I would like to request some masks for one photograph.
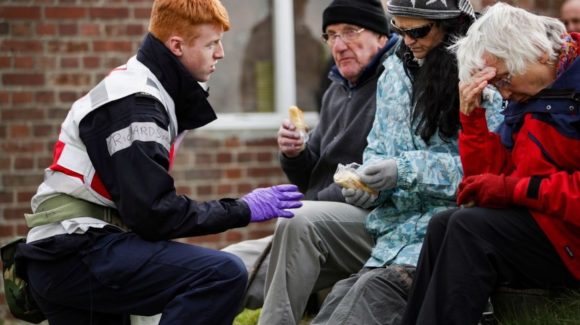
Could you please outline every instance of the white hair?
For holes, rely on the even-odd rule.
[[[533,14],[523,9],[515,7],[499,2],[487,9],[483,15],[472,24],[465,37],[459,39],[451,48],[456,52],[458,62],[459,76],[460,81],[470,81],[472,73],[484,67],[483,54],[487,53],[496,57],[504,62],[510,74],[516,75],[524,72],[527,64],[537,61],[542,55],[547,54],[550,62],[554,62],[558,57],[563,42],[561,38],[566,32],[565,26],[557,19]]]

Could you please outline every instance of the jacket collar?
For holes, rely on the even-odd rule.
[[[179,133],[184,131],[201,127],[211,122],[217,118],[216,114],[207,99],[209,95],[203,88],[191,75],[176,57],[169,50],[165,45],[149,32],[145,37],[142,45],[137,54],[137,59],[150,69],[157,78],[174,101]]]

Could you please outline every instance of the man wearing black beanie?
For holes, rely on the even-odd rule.
[[[359,270],[368,257],[373,243],[371,238],[364,229],[364,220],[369,211],[366,203],[374,201],[371,195],[361,196],[352,192],[344,192],[333,180],[333,175],[339,163],[362,162],[362,154],[367,144],[366,138],[373,124],[376,105],[376,89],[378,77],[383,70],[382,61],[393,52],[399,39],[395,34],[390,34],[388,20],[380,0],[335,0],[323,11],[322,38],[331,52],[336,65],[330,70],[331,84],[323,96],[319,124],[310,132],[308,141],[304,143],[292,123],[285,121],[278,131],[278,142],[281,154],[280,159],[282,167],[291,182],[298,185],[305,193],[306,200],[290,222],[278,222],[273,239],[266,278],[264,303],[258,324],[294,325],[300,323],[310,294],[329,287],[336,282]]]

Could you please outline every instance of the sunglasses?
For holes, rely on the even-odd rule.
[[[406,29],[402,29],[396,26],[394,22],[395,21],[391,21],[391,25],[392,25],[395,32],[401,36],[408,36],[413,39],[419,39],[424,37],[428,35],[434,25],[434,23],[429,23],[425,25],[414,28]]]

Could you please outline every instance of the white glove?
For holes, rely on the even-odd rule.
[[[377,199],[377,196],[369,193],[363,190],[357,189],[352,189],[342,188],[341,192],[345,199],[346,203],[360,207],[366,209],[370,208],[375,200]]]
[[[392,159],[387,159],[374,162],[356,171],[359,173],[361,181],[367,184],[371,188],[380,191],[390,189],[396,187],[398,175],[396,160]]]

